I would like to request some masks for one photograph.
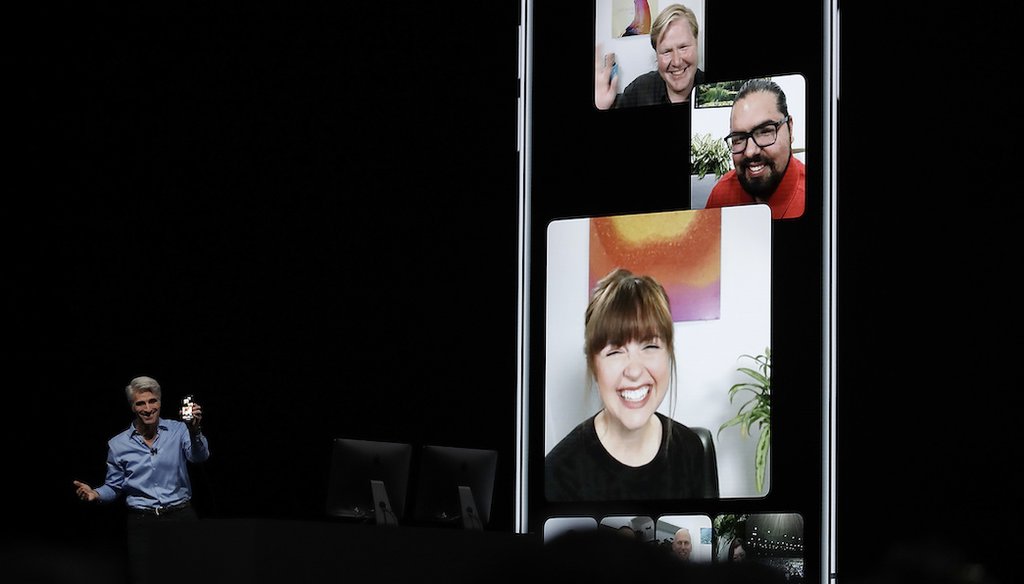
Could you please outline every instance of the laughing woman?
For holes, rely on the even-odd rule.
[[[599,281],[592,292],[585,316],[584,344],[590,385],[596,385],[603,407],[598,413],[579,424],[545,456],[545,494],[549,501],[615,501],[698,498],[702,496],[704,450],[700,439],[692,430],[657,411],[666,396],[675,392],[675,355],[673,341],[673,324],[667,293],[656,280],[618,268]]]

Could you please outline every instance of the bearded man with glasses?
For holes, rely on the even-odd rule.
[[[759,203],[768,204],[773,219],[795,218],[803,215],[805,207],[805,165],[793,155],[793,119],[789,114],[786,97],[779,85],[769,79],[753,79],[744,83],[736,95],[730,115],[730,133],[725,140],[732,153],[733,169],[724,174],[711,190],[706,207],[711,208]]]

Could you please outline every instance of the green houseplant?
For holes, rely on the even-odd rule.
[[[748,376],[751,380],[732,385],[728,391],[730,403],[734,403],[739,392],[748,392],[752,395],[740,406],[735,416],[722,424],[718,430],[719,434],[725,429],[734,426],[739,426],[742,438],[749,437],[751,429],[756,423],[760,431],[755,451],[755,475],[756,487],[759,492],[763,491],[771,433],[770,405],[771,349],[766,347],[764,353],[756,356],[746,355],[740,357],[754,361],[756,368],[740,367],[736,370]]]
[[[691,170],[690,174],[703,179],[705,175],[712,174],[718,179],[731,169],[731,153],[723,140],[713,138],[709,133],[695,135],[691,141]]]

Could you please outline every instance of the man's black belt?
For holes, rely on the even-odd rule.
[[[129,511],[133,513],[140,514],[160,516],[167,515],[190,506],[190,501],[186,501],[173,505],[165,506],[161,507],[143,508],[130,507]]]

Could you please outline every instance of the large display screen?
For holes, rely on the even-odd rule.
[[[585,2],[524,2],[522,17],[521,87],[520,346],[516,515],[517,531],[549,539],[580,529],[617,529],[700,562],[755,561],[778,568],[787,577],[824,582],[834,578],[834,280],[835,6],[829,2],[734,2],[627,0],[589,0]]]

